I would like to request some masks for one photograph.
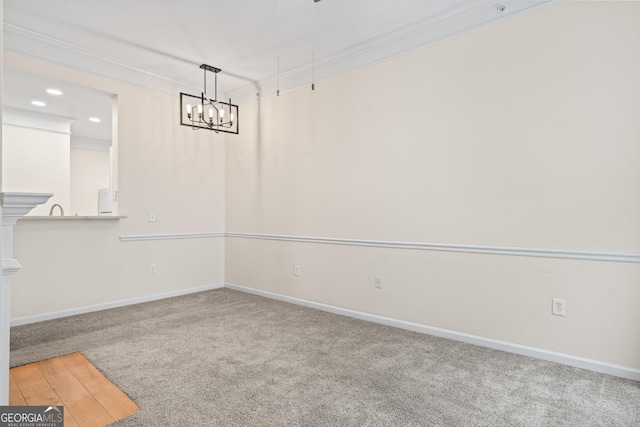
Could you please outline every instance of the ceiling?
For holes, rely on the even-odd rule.
[[[231,96],[235,104],[257,97],[273,95],[279,87],[281,92],[398,55],[436,41],[553,2],[549,0],[488,1],[484,0],[392,0],[226,0],[121,0],[99,1],[73,0],[4,0],[4,49],[22,53],[170,93],[181,91],[196,93],[201,91],[203,74],[198,65],[205,63],[223,69],[218,78],[219,98]]]
[[[70,123],[71,135],[96,140],[92,148],[107,149],[112,138],[112,94],[88,88],[67,82],[6,67],[3,71],[4,86],[2,96],[5,116],[10,115],[17,115],[28,116],[34,119],[42,118],[46,119],[45,114],[51,120]],[[72,146],[79,145],[85,147],[92,141],[72,140]],[[61,91],[62,95],[52,95],[46,92],[49,88]],[[38,106],[31,104],[31,100],[44,102],[47,106]],[[95,123],[88,119],[97,118],[101,122]]]

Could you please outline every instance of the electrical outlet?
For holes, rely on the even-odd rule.
[[[296,276],[300,276],[300,269],[299,265],[294,265],[293,270],[293,274]]]
[[[374,284],[375,284],[375,288],[380,289],[382,289],[382,278],[380,277],[375,277]]]
[[[156,272],[156,264],[152,263],[153,264],[149,264],[149,274],[155,274]]]
[[[565,316],[566,314],[566,304],[564,299],[553,298],[552,301],[552,314],[558,316]]]

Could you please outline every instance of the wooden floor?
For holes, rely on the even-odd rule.
[[[139,407],[124,393],[93,366],[82,353],[75,353],[10,369],[10,404],[24,406],[64,406],[64,427],[101,427],[140,411]]]

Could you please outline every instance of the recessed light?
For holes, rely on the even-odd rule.
[[[39,101],[35,100],[37,101],[31,101],[31,104],[35,106],[42,107],[46,106],[46,103],[42,102],[43,101]]]
[[[46,92],[52,95],[54,95],[58,96],[63,94],[63,92],[57,89],[47,89]]]
[[[100,123],[102,119],[94,117],[90,117],[89,120],[90,121],[94,123]]]

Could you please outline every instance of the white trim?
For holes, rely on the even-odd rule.
[[[46,203],[53,195],[53,193],[36,193],[14,192],[5,192],[0,193],[2,201],[2,223],[3,227],[10,225],[13,226],[19,220],[29,213],[35,206]],[[6,236],[3,236],[3,241],[6,240]]]
[[[377,37],[371,38],[316,61],[314,66],[307,64],[295,69],[264,79],[257,82],[260,92],[260,97],[275,95],[278,85],[282,93],[310,84],[309,76],[314,68],[316,84],[322,80],[411,52],[415,50],[505,19],[522,14],[537,8],[546,6],[558,0],[502,1],[508,7],[504,13],[497,13],[497,3],[492,0],[471,0],[444,10],[437,14]],[[255,86],[247,86],[228,91],[226,95],[240,103],[255,99]]]
[[[126,216],[111,215],[87,216],[79,216],[75,215],[61,216],[54,216],[35,215],[31,216],[26,216],[20,219],[20,224],[29,223],[42,223],[46,222],[51,223],[61,222],[65,223],[81,221],[114,221],[129,218]]]
[[[617,262],[640,263],[640,254],[628,253],[606,252],[523,247],[499,246],[418,242],[352,239],[344,238],[333,238],[305,236],[245,233],[227,232],[226,237],[285,241],[296,242],[374,247],[436,251],[459,252],[501,255],[537,257]]]
[[[99,304],[83,307],[53,312],[32,316],[28,316],[17,318],[11,320],[11,327],[34,323],[98,311],[159,300],[179,296],[206,291],[223,288],[224,284],[220,283],[218,284],[208,285],[151,295],[106,303]]]
[[[170,234],[144,235],[120,236],[119,238],[121,242],[143,241],[160,240],[185,239],[200,238],[225,237],[225,233],[219,232],[217,233],[192,233]]]
[[[506,0],[501,2],[508,7],[504,13],[497,13],[495,0],[471,0],[448,8],[433,16],[349,47],[317,61],[315,65],[315,76],[318,81],[403,54],[442,40],[553,3],[558,0]],[[140,68],[130,63],[27,29],[4,23],[4,45],[6,49],[134,84],[168,93],[200,91],[200,88]],[[258,88],[259,97],[274,95],[276,87],[276,75],[226,92],[223,97],[231,97],[238,103],[254,100]],[[303,66],[281,74],[280,79],[281,93],[308,84],[311,65]],[[181,65],[185,64],[196,65],[200,64],[174,58],[160,52],[153,53],[163,55],[163,59]],[[225,72],[230,76],[246,80],[251,79],[233,73]]]
[[[3,28],[5,49],[52,62],[68,66],[84,71],[148,88],[172,94],[183,91],[200,90],[198,88],[140,68],[110,56],[106,55],[30,30],[14,25],[5,22]]]
[[[640,381],[640,370],[610,363],[547,350],[479,336],[412,322],[344,308],[258,289],[225,282],[225,287],[234,290],[252,294],[267,298],[295,304],[319,310],[362,320],[425,334],[463,342],[479,346],[549,361],[618,377]]]
[[[296,242],[388,248],[420,250],[471,253],[500,255],[536,257],[632,263],[640,263],[640,254],[598,251],[590,251],[559,249],[484,245],[453,244],[426,242],[412,242],[321,237],[229,232],[217,232],[213,233],[186,233],[143,235],[119,236],[121,242],[202,238],[214,238],[225,237]]]
[[[2,259],[2,275],[13,275],[20,271],[22,267],[16,259],[10,258],[12,259]]]
[[[2,121],[3,125],[37,130],[66,135],[71,135],[71,126],[75,120],[74,118],[39,112],[9,107],[3,107]]]
[[[387,248],[421,250],[471,253],[500,255],[536,257],[632,263],[640,263],[640,254],[597,251],[589,251],[541,248],[482,245],[436,243],[430,242],[412,242],[321,237],[229,232],[216,232],[212,233],[186,233],[143,235],[119,236],[121,242],[202,238],[214,238],[225,237],[296,242]]]
[[[108,153],[112,145],[112,140],[107,140],[95,138],[83,137],[84,136],[71,135],[70,142],[70,150],[76,150],[91,151]]]
[[[476,345],[562,364],[618,377],[640,381],[640,370],[629,367],[528,346],[497,340],[436,327],[344,308],[231,283],[223,283],[203,286],[107,303],[19,318],[11,319],[11,327],[115,308],[211,290],[220,289],[224,287],[234,290],[332,313],[375,323]]]

